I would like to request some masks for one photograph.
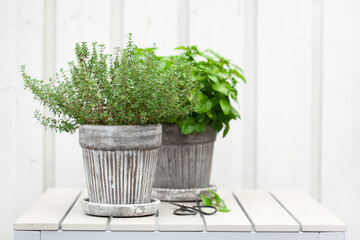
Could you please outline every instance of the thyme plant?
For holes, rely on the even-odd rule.
[[[192,64],[179,58],[174,63],[170,68],[163,69],[166,64],[155,56],[152,50],[139,54],[130,34],[126,48],[121,51],[118,47],[113,55],[105,53],[105,46],[93,42],[91,49],[89,49],[86,42],[77,43],[75,47],[76,61],[69,62],[67,71],[63,69],[47,82],[30,77],[25,70],[25,66],[20,66],[25,85],[25,89],[29,89],[37,100],[51,112],[53,116],[46,116],[37,110],[34,117],[44,126],[60,132],[74,132],[80,124],[107,125],[137,125],[154,124],[164,122],[172,122],[192,112],[196,101],[196,82],[192,76]]]

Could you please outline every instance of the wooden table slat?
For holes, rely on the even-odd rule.
[[[169,204],[171,203],[163,202],[160,205],[158,221],[158,230],[161,231],[204,231],[204,226],[202,217],[198,214],[190,216],[179,216],[173,215],[173,211],[179,208],[179,207]],[[188,203],[179,203],[182,204],[186,204],[190,206],[196,205],[196,202],[190,202]]]
[[[268,192],[256,190],[245,190],[243,191],[234,191],[235,195],[244,209],[245,213],[248,215],[249,219],[252,223],[255,231],[264,232],[280,232],[278,231],[287,232],[296,232],[300,230],[300,226],[296,221]]]
[[[81,191],[80,189],[49,189],[21,216],[15,221],[14,226],[14,230],[59,230],[61,222],[64,218],[73,204],[75,202]]]
[[[319,203],[309,196],[303,192],[299,191],[273,191],[271,192],[273,195],[282,205],[301,225],[302,231],[333,231],[335,232],[346,231],[347,227],[345,223],[340,220],[335,216],[328,210]]]
[[[231,191],[220,190],[218,193],[222,199],[226,202],[227,206],[232,211],[223,213],[224,212],[217,212],[216,214],[208,216],[204,215],[206,226],[207,231],[252,231],[252,225],[239,205],[231,192]]]
[[[116,218],[112,218],[110,224],[110,230],[113,231],[141,231],[139,232],[148,231],[155,231],[155,226],[156,220],[155,215],[150,215],[152,216],[134,217]]]
[[[83,192],[78,199],[69,213],[63,221],[61,225],[62,230],[82,230],[99,231],[103,230],[104,231],[106,230],[109,217],[97,217],[86,215],[83,210],[80,203],[81,199],[87,197],[87,193],[88,192],[84,191]]]

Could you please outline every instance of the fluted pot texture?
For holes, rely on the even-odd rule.
[[[162,139],[162,129],[160,124],[156,125],[124,126],[79,125],[79,141],[82,149],[87,188],[90,202],[105,204],[136,204],[149,203],[151,200],[151,194],[159,151]]]
[[[179,189],[200,188],[210,185],[210,181],[214,142],[216,138],[216,131],[212,129],[210,125],[206,127],[205,131],[201,133],[197,133],[189,135],[183,135],[175,124],[163,125],[162,144],[157,165],[154,183],[154,187],[159,188]]]

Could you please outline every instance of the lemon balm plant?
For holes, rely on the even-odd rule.
[[[219,54],[209,49],[203,51],[199,50],[197,46],[192,46],[184,47],[182,46],[175,49],[183,51],[179,56],[163,57],[169,67],[173,65],[179,57],[185,58],[189,63],[193,64],[192,75],[197,77],[198,81],[201,86],[197,103],[193,113],[189,114],[184,118],[179,118],[177,122],[183,134],[190,134],[196,132],[203,132],[207,124],[211,124],[212,128],[218,132],[223,130],[223,137],[226,136],[230,128],[229,124],[231,120],[240,119],[240,115],[237,110],[238,104],[237,95],[238,97],[237,86],[240,81],[246,83],[243,73],[241,68]]]
[[[193,64],[192,74],[197,80],[200,85],[200,89],[194,111],[176,120],[177,125],[171,124],[163,126],[163,141],[159,159],[154,187],[155,187],[155,196],[165,200],[201,200],[201,194],[209,194],[208,189],[203,186],[209,186],[209,191],[215,191],[216,186],[210,185],[211,168],[214,143],[217,132],[223,131],[223,137],[226,136],[230,128],[229,124],[231,120],[240,119],[240,115],[236,109],[238,104],[237,97],[238,93],[236,88],[239,81],[245,82],[241,69],[230,61],[211,50],[200,51],[196,46],[176,48],[183,52],[176,56],[158,57],[166,62],[166,68],[170,68],[179,58],[185,58],[187,62]]]
[[[172,122],[192,112],[194,105],[194,92],[196,92],[196,83],[191,75],[191,64],[181,59],[177,59],[171,67],[164,69],[165,64],[155,56],[153,52],[138,54],[137,48],[132,41],[130,36],[126,48],[122,50],[117,49],[113,55],[105,53],[105,46],[93,43],[91,49],[84,43],[77,43],[75,49],[76,61],[70,62],[68,70],[60,69],[59,73],[47,83],[30,77],[22,66],[22,73],[26,89],[30,90],[36,99],[52,113],[50,117],[42,115],[38,110],[34,116],[45,126],[61,132],[73,132],[79,127],[79,141],[82,148],[87,186],[89,199],[82,199],[82,207],[87,214],[105,216],[136,216],[154,214],[158,208],[159,201],[151,198],[151,194],[158,154],[162,138],[162,131],[161,122]]]

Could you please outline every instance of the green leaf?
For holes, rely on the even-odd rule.
[[[232,63],[230,63],[231,66],[237,69],[241,72],[243,73],[243,70],[238,66]]]
[[[206,124],[204,123],[199,123],[195,125],[194,128],[195,131],[200,133],[204,131],[206,126]]]
[[[188,50],[188,48],[184,46],[180,46],[176,48],[174,49],[176,50]]]
[[[236,101],[237,104],[240,104],[238,102],[237,95],[237,91],[238,90],[234,89],[232,91],[231,89],[230,95],[233,100]]]
[[[211,125],[212,125],[212,128],[219,132],[219,130],[220,132],[223,126],[222,122],[218,120],[214,120]]]
[[[199,123],[203,123],[205,119],[205,114],[200,114],[196,116],[196,121]]]
[[[185,120],[182,122],[181,127],[181,132],[186,135],[189,134],[193,133],[194,129],[193,124],[194,123],[194,119],[191,117],[185,117]]]
[[[210,75],[207,77],[215,83],[218,84],[219,82],[218,78],[216,76],[212,76]]]
[[[227,208],[228,207],[219,207],[216,209],[220,212],[229,212],[232,210]]]
[[[224,83],[216,83],[218,84],[213,84],[212,87],[215,91],[219,92],[227,96],[229,95],[229,90],[226,84]]]
[[[205,113],[210,112],[210,111],[212,107],[212,103],[210,99],[206,99],[208,100],[202,101],[197,107],[196,105],[195,111],[198,113]]]
[[[162,61],[159,65],[160,70],[163,70],[166,66],[166,62],[164,61]]]
[[[241,119],[241,117],[237,110],[233,107],[231,105],[231,113],[237,118]]]
[[[230,104],[229,100],[225,99],[220,99],[220,105],[222,110],[225,115],[228,115],[230,112]]]
[[[225,128],[223,132],[223,137],[225,137],[229,131],[230,128],[229,123],[230,122],[226,122],[225,124]]]
[[[222,57],[217,53],[210,49],[206,49],[205,52],[209,52],[213,54],[215,56],[220,59],[222,59]]]
[[[212,201],[209,197],[208,199],[204,194],[201,194],[201,198],[204,206],[212,206]]]

